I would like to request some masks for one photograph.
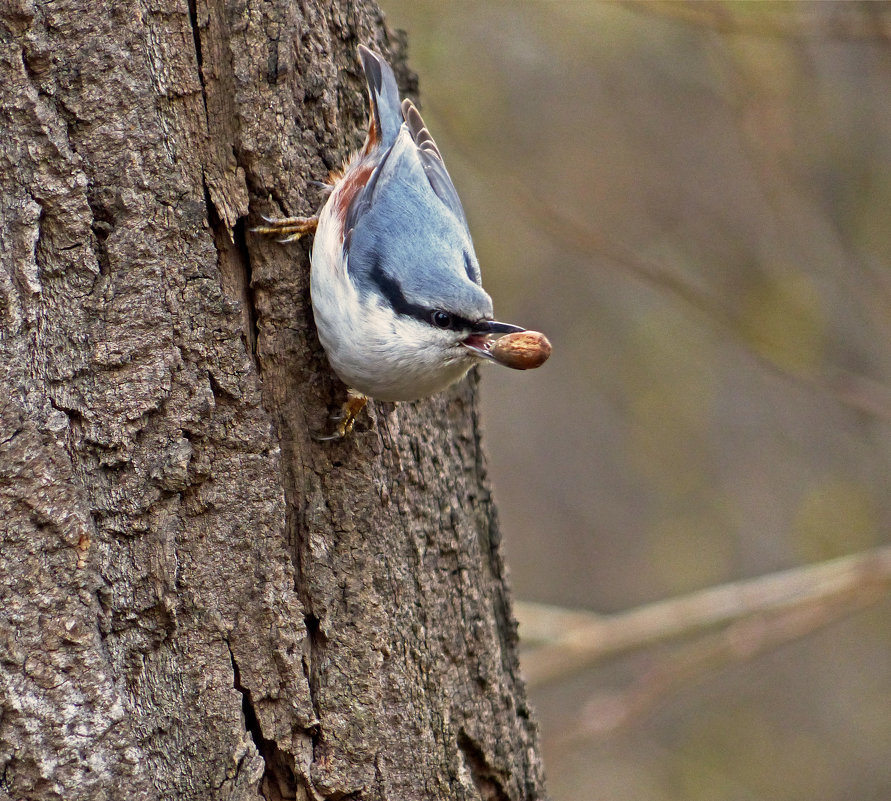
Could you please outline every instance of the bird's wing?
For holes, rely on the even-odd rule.
[[[456,189],[447,171],[441,154],[434,140],[428,130],[419,112],[411,100],[405,98],[402,102],[402,113],[405,123],[418,150],[418,155],[428,180],[434,192],[467,228],[466,217]]]
[[[378,185],[407,185],[427,182],[435,195],[455,217],[470,237],[465,214],[457,192],[445,166],[440,152],[415,105],[407,98],[399,105],[398,90],[392,69],[382,57],[361,45],[359,52],[366,75],[371,100],[372,118],[366,149],[361,155],[370,161],[358,161],[354,175],[345,177],[356,182],[355,186],[342,193],[346,204],[344,224],[344,248],[348,253],[352,231],[360,220],[372,207]],[[375,151],[383,153],[378,162],[372,167]]]

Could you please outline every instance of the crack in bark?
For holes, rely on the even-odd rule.
[[[239,218],[233,227],[225,208],[218,208],[214,201],[207,169],[202,166],[202,181],[208,224],[212,231],[224,292],[240,304],[243,332],[248,353],[257,368],[258,315],[252,288],[252,268],[245,235],[244,220]],[[199,22],[197,0],[188,0],[188,14],[194,45],[198,80],[200,85],[206,126],[210,126],[210,111],[208,97],[208,90],[203,67],[204,61],[201,26]],[[236,160],[236,169],[239,165],[235,148],[233,145],[233,156]]]
[[[252,284],[252,268],[246,239],[244,219],[239,219],[231,233],[221,218],[213,201],[205,177],[203,184],[208,223],[212,231],[222,288],[228,297],[238,302],[241,313],[242,329],[246,350],[258,371],[257,344],[259,334],[258,315]]]
[[[106,241],[108,237],[114,230],[114,218],[105,206],[87,193],[86,197],[92,216],[90,226],[94,236],[92,248],[99,270],[100,275],[107,276],[110,272],[110,261]]]
[[[194,42],[198,77],[201,88],[202,99],[205,111],[205,119],[208,114],[207,103],[207,93],[203,71],[203,58],[200,32],[197,13],[197,0],[188,0],[188,14]]]
[[[245,233],[245,219],[240,219],[236,224],[233,234],[236,253],[240,256],[239,262],[243,269],[243,295],[247,298],[246,308],[247,318],[246,322],[251,356],[256,361],[257,344],[259,336],[258,315],[253,286],[253,270]]]
[[[485,754],[479,744],[469,736],[465,730],[461,729],[458,733],[457,744],[463,756],[465,764],[478,791],[482,801],[510,801],[510,797],[504,786],[503,778],[497,771],[488,764]]]
[[[306,629],[308,647],[305,651],[302,661],[304,676],[306,680],[311,704],[317,722],[322,719],[318,701],[318,679],[313,668],[314,664],[318,664],[315,656],[324,645],[326,638],[320,626],[321,620],[310,612],[304,615],[304,624]],[[315,726],[309,733],[314,751],[320,735],[320,726]]]
[[[289,801],[297,798],[298,781],[293,768],[293,757],[278,747],[275,741],[264,736],[252,699],[251,691],[242,685],[239,667],[228,641],[226,641],[233,670],[233,686],[242,696],[242,709],[246,731],[249,733],[259,754],[264,761],[264,772],[258,789],[262,797],[268,801]]]

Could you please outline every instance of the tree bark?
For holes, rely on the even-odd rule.
[[[399,38],[388,33],[374,3],[197,0],[191,7],[169,0],[100,4],[79,0],[8,0],[0,9],[0,372],[0,799],[536,799],[545,795],[534,728],[518,674],[515,632],[479,430],[474,377],[438,399],[395,407],[377,404],[346,442],[318,443],[310,435],[345,396],[316,341],[309,301],[307,247],[261,242],[246,230],[259,214],[311,214],[322,199],[308,181],[322,179],[360,142],[367,106],[355,47],[361,40],[393,56],[404,89],[412,89]]]

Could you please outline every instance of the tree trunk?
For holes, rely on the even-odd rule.
[[[360,140],[367,106],[355,45],[363,41],[394,57],[401,82],[408,89],[399,40],[389,34],[372,2],[199,1],[191,7],[168,0],[99,4],[82,0],[7,0],[0,10],[0,372],[0,605],[0,798],[23,799],[535,799],[544,795],[535,731],[518,676],[515,633],[480,439],[474,377],[440,398],[396,407],[376,404],[346,442],[318,443],[310,435],[345,396],[316,341],[309,302],[307,246],[269,244],[246,231],[249,214],[310,214],[322,199],[309,181],[324,178]]]

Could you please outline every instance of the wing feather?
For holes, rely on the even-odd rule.
[[[446,168],[440,151],[415,105],[408,99],[403,99],[402,104],[402,113],[407,127],[418,150],[419,156],[426,175],[434,192],[467,228],[466,217],[460,199]]]

